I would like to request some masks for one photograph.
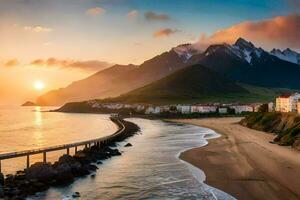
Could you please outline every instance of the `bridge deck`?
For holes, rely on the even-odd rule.
[[[0,154],[0,161],[2,160],[20,157],[32,155],[42,153],[50,152],[55,151],[72,148],[72,147],[76,147],[80,146],[87,145],[94,143],[98,143],[105,142],[111,140],[115,138],[124,132],[125,128],[124,124],[118,119],[116,118],[111,118],[114,123],[116,123],[119,128],[119,130],[113,134],[112,135],[99,138],[85,141],[67,144],[65,144],[54,146],[43,148],[27,150],[21,151],[13,152],[2,154]]]

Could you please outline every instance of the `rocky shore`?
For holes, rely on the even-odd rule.
[[[104,146],[92,146],[79,151],[73,156],[65,154],[60,157],[57,162],[52,164],[50,163],[39,162],[35,163],[28,168],[17,172],[14,174],[9,174],[4,177],[3,174],[0,174],[0,198],[9,199],[23,199],[38,192],[44,191],[52,186],[56,186],[67,185],[73,182],[76,178],[89,175],[99,169],[96,165],[102,164],[102,160],[108,159],[114,156],[120,156],[121,152],[116,147],[116,143],[125,139],[133,135],[139,131],[139,127],[133,123],[120,119],[119,119],[125,127],[124,132],[120,136]],[[76,196],[80,196],[79,192]]]

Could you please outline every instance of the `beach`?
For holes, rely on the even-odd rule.
[[[293,200],[300,199],[300,152],[289,147],[269,143],[273,140],[274,135],[250,129],[237,124],[242,118],[207,118],[205,119],[178,119],[170,121],[196,125],[214,130],[222,136],[218,138],[209,140],[209,144],[203,147],[196,148],[183,152],[180,156],[180,158],[203,170],[206,176],[205,183],[211,186],[221,190],[233,196],[238,199],[246,200],[251,199]]]

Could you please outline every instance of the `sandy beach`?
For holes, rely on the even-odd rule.
[[[182,153],[180,158],[190,163],[204,171],[206,175],[206,179],[205,183],[221,190],[222,190],[240,200],[266,199],[271,200],[293,200],[300,199],[300,152],[289,147],[285,147],[269,143],[274,137],[273,135],[247,128],[237,124],[242,118],[210,118],[206,119],[188,119],[172,120],[172,121],[191,124],[209,128],[222,135],[220,138],[209,140],[209,144],[204,147],[195,148]]]

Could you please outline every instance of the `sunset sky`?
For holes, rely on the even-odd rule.
[[[198,42],[201,49],[212,43],[226,42],[231,43],[238,37],[243,37],[268,50],[272,48],[290,48],[300,51],[300,17],[297,13],[300,9],[300,0],[171,0],[19,0],[0,0],[0,104],[17,103],[27,100],[31,100],[48,90],[66,86],[73,81],[83,78],[114,63],[123,64],[133,63],[138,64],[173,47],[183,43]],[[42,81],[45,86],[44,90],[36,90],[34,84],[38,81]]]

